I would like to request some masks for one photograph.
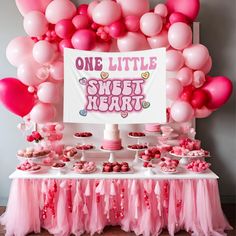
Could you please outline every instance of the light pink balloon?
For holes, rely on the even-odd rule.
[[[38,37],[43,35],[47,32],[48,28],[48,23],[43,13],[42,13],[38,11],[34,11],[27,13],[24,18],[24,23],[23,21],[24,28],[27,34],[32,37]]]
[[[192,107],[188,102],[182,101],[175,101],[171,107],[171,111],[170,111],[172,119],[177,122],[186,122],[192,119],[194,114],[194,111]]]
[[[141,17],[140,22],[140,28],[143,33],[148,36],[154,36],[161,32],[163,24],[162,18],[158,15],[154,13],[150,12],[148,13],[146,13]]]
[[[87,11],[89,16],[92,18],[93,11],[96,6],[102,1],[99,0],[95,0],[93,1],[90,3],[89,3],[88,7],[88,11]]]
[[[174,78],[167,78],[166,83],[166,94],[167,98],[171,100],[175,100],[179,98],[183,90],[183,87],[180,81]]]
[[[7,47],[6,51],[6,55],[8,60],[12,65],[17,67],[18,66],[32,53],[32,50],[34,43],[29,37],[18,37],[12,40],[11,40]]]
[[[186,24],[181,22],[177,22],[179,23],[172,24],[169,29],[168,34],[168,39],[171,46],[176,49],[181,50],[182,50],[187,47],[192,43],[192,31],[189,25]]]
[[[167,30],[163,29],[158,35],[151,37],[147,38],[147,40],[151,48],[158,48],[163,47],[168,48],[169,46],[168,38],[168,34]]]
[[[185,63],[188,67],[192,69],[197,70],[201,69],[207,62],[209,58],[209,54],[208,50],[204,45],[200,44],[195,44],[183,50],[183,55],[185,59]]]
[[[116,21],[118,21],[121,17],[121,10],[120,5],[115,2],[110,0],[105,0],[107,1],[103,1],[98,4],[97,4],[93,10],[92,17],[94,22],[101,25],[109,25]]]
[[[58,61],[54,62],[54,63],[50,65],[50,69],[49,69],[51,77],[53,78],[51,79],[57,80],[59,81],[64,79],[64,63],[61,61]]]
[[[20,65],[17,70],[17,76],[20,81],[26,85],[27,85],[31,86],[40,84],[42,81],[42,80],[38,78],[36,74],[41,67],[41,65],[36,62],[33,59],[25,61],[21,64]]]
[[[124,22],[126,27],[128,31],[135,32],[139,31],[140,27],[140,20],[138,16],[126,16]]]
[[[212,65],[212,59],[210,55],[206,63],[200,70],[204,72],[206,74],[207,74],[211,71]]]
[[[193,115],[197,118],[205,118],[211,115],[213,111],[204,106],[200,109],[195,109],[195,114]]]
[[[40,64],[44,64],[49,63],[51,62],[54,56],[55,50],[53,45],[47,41],[43,40],[41,40],[36,43],[33,48],[33,56],[35,60],[36,61]]]
[[[52,0],[36,0],[38,1],[32,0],[16,0],[16,4],[21,14],[24,16],[29,12],[32,11],[39,11],[43,13],[45,12],[46,8],[48,5]]]
[[[159,15],[164,18],[168,15],[168,10],[165,4],[159,3],[161,4],[156,5],[156,7],[154,9],[154,13]]]
[[[193,81],[192,83],[195,88],[200,88],[205,82],[206,81],[204,72],[203,72],[199,70],[200,71],[195,71],[193,74]]]
[[[148,44],[146,38],[143,34],[132,32],[128,32],[124,37],[118,38],[117,43],[118,48],[121,52],[130,51],[135,51],[144,50],[148,48]]]
[[[36,123],[43,124],[41,123],[46,123],[51,121],[55,118],[56,114],[56,110],[54,106],[50,104],[47,104],[39,102],[39,103],[36,104],[31,111],[30,114],[31,121],[35,122]]]
[[[39,85],[37,95],[40,101],[44,103],[57,103],[59,100],[59,90],[58,85],[55,84],[51,82],[45,82]]]
[[[177,78],[181,83],[184,86],[190,85],[192,83],[193,77],[193,71],[187,67],[184,67],[180,70],[179,70],[176,76],[176,80]]]
[[[55,24],[61,20],[66,19],[72,19],[73,17],[76,13],[76,8],[74,4],[71,1],[67,0],[55,0],[51,2],[46,9],[46,10],[45,14],[47,19],[50,23]]]
[[[166,54],[166,69],[169,71],[178,71],[183,67],[184,63],[184,59],[182,53],[176,50],[168,50]]]
[[[147,12],[149,12],[150,8],[149,4],[149,0],[129,0],[127,3],[127,0],[117,0],[117,2],[121,5],[122,11],[124,17],[128,16],[133,15],[140,17]]]
[[[49,71],[47,67],[42,67],[38,69],[36,73],[36,76],[42,81],[46,81],[44,80],[48,79],[49,75]]]

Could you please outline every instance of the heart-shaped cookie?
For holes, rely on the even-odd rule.
[[[121,116],[122,118],[126,118],[128,116],[128,112],[121,112]]]
[[[146,80],[150,77],[150,73],[148,72],[143,72],[141,75],[141,77],[145,80]]]
[[[150,107],[150,102],[144,101],[142,102],[142,106],[145,110],[146,109]]]
[[[79,113],[80,115],[84,117],[87,116],[87,110],[83,109],[84,110],[80,110]]]
[[[79,79],[79,83],[82,85],[86,85],[87,84],[87,80],[84,76],[83,78]]]
[[[107,72],[101,72],[100,75],[103,80],[107,79],[109,77],[109,73]]]

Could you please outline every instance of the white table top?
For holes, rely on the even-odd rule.
[[[153,175],[147,175],[147,168],[142,168],[142,160],[141,162],[132,167],[134,172],[130,173],[111,173],[113,172],[105,173],[102,172],[102,162],[108,160],[102,158],[96,159],[98,170],[91,174],[80,174],[76,173],[71,170],[66,168],[62,173],[58,170],[54,170],[49,167],[39,172],[32,174],[18,170],[12,173],[9,177],[11,179],[158,179],[214,179],[218,179],[218,177],[213,171],[209,170],[204,173],[194,173],[190,171],[186,170],[182,166],[178,167],[178,173],[174,174],[170,174],[162,173],[157,165],[152,169],[154,173]],[[92,158],[88,159],[92,161],[96,160]],[[129,159],[129,165],[133,161]],[[123,159],[116,161],[124,161]]]

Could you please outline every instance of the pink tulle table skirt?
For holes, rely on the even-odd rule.
[[[120,180],[99,180],[93,179],[87,180],[65,179],[67,180],[51,179],[14,179],[12,183],[7,209],[5,213],[1,216],[1,224],[5,225],[7,235],[23,236],[30,232],[38,233],[42,227],[46,229],[52,234],[60,236],[64,236],[72,234],[76,235],[80,235],[86,232],[93,234],[97,232],[101,233],[106,225],[120,225],[124,231],[133,231],[138,235],[159,235],[164,228],[168,229],[170,235],[174,235],[178,231],[183,229],[196,236],[207,235],[226,235],[223,231],[231,229],[222,211],[219,197],[218,184],[216,179],[196,179],[174,180],[135,180],[130,179]]]

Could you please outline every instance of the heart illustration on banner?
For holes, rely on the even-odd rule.
[[[150,107],[150,102],[144,101],[142,102],[142,106],[145,110],[146,109]]]
[[[109,77],[109,73],[107,72],[101,72],[100,75],[103,80],[107,79]]]
[[[79,83],[82,85],[86,85],[87,84],[87,80],[84,76],[83,78],[79,79]]]
[[[146,80],[150,77],[150,73],[149,72],[145,72],[141,74],[141,77],[145,80]]]
[[[121,117],[124,118],[128,117],[128,112],[121,112]]]
[[[87,115],[87,110],[83,109],[84,110],[80,110],[79,113],[81,116],[86,117]]]

